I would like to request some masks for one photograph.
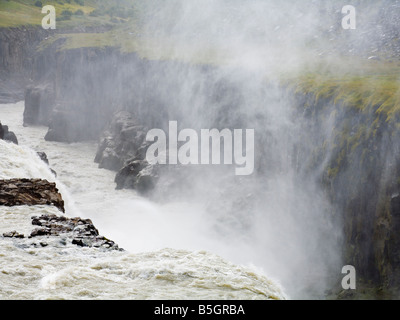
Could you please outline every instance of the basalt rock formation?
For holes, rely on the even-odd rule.
[[[25,91],[25,107],[23,117],[24,125],[48,125],[50,113],[54,106],[55,100],[55,95],[53,86],[49,84],[37,86],[29,85]]]
[[[45,37],[49,35],[49,32],[38,27],[20,27],[16,28],[0,28],[0,103],[14,103],[24,99],[24,90],[34,76],[34,65],[38,62],[35,60],[36,52],[36,47]]]
[[[400,239],[399,227],[400,179],[400,149],[398,144],[400,134],[397,128],[398,116],[394,113],[376,112],[384,102],[373,104],[366,102],[361,105],[340,101],[335,95],[331,96],[327,93],[322,93],[325,87],[321,86],[320,91],[312,92],[293,93],[298,110],[296,117],[304,119],[303,141],[308,142],[299,146],[296,157],[304,166],[305,173],[316,172],[315,168],[319,168],[318,178],[322,187],[328,194],[331,202],[337,209],[338,214],[336,218],[343,226],[343,260],[345,264],[353,265],[357,271],[358,283],[358,291],[344,291],[338,288],[339,293],[337,297],[345,299],[363,298],[397,298],[400,285],[400,262],[398,258]],[[336,94],[339,95],[341,90],[337,88]]]

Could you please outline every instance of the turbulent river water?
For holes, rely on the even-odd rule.
[[[93,161],[97,146],[95,142],[69,144],[44,141],[47,128],[38,126],[23,127],[22,120],[24,105],[23,101],[16,104],[0,105],[1,121],[15,133],[19,141],[19,146],[0,140],[0,179],[19,178],[41,178],[56,182],[66,204],[66,216],[90,218],[101,234],[115,241],[124,251],[104,251],[94,248],[83,248],[67,244],[60,239],[54,240],[46,247],[36,246],[33,239],[14,239],[1,237],[2,233],[14,230],[26,234],[30,229],[31,216],[47,213],[61,215],[55,207],[35,206],[0,207],[0,299],[244,299],[283,299],[288,298],[279,284],[268,277],[260,266],[253,265],[244,252],[237,254],[240,247],[220,241],[209,231],[201,210],[189,203],[172,203],[161,205],[139,196],[132,190],[115,190],[114,177],[116,172],[100,169]],[[36,155],[36,150],[47,153],[51,168],[57,172],[57,179],[44,162]]]

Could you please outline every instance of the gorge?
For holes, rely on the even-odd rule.
[[[329,1],[324,5],[313,4],[306,8],[288,1],[280,6],[270,1],[251,1],[246,5],[219,0],[201,5],[182,1],[153,2],[149,7],[137,7],[135,23],[115,15],[122,22],[91,26],[57,24],[57,30],[46,30],[31,25],[0,29],[0,100],[8,111],[13,103],[24,100],[23,107],[21,123],[10,123],[17,115],[3,116],[0,108],[0,120],[27,141],[17,130],[39,130],[46,142],[30,142],[54,147],[61,155],[62,145],[91,150],[88,155],[115,190],[109,196],[118,198],[119,208],[111,204],[113,220],[100,224],[123,248],[136,249],[128,242],[131,208],[137,208],[132,199],[143,197],[158,208],[147,210],[144,227],[159,219],[157,246],[168,243],[172,233],[187,229],[173,246],[187,245],[209,249],[235,263],[251,263],[280,281],[290,297],[298,298],[361,299],[397,299],[400,282],[398,251],[400,242],[399,104],[398,87],[399,54],[397,13],[400,7],[397,1],[364,2],[366,16],[358,16],[358,30],[341,30],[341,6]],[[170,121],[178,121],[177,132],[186,128],[199,132],[205,128],[254,129],[254,173],[247,176],[235,176],[233,168],[216,166],[153,165],[145,159],[150,145],[146,133],[155,128],[168,132]],[[357,272],[357,290],[343,290],[340,285],[343,265],[353,265]],[[59,163],[54,167],[61,180],[68,175]],[[46,152],[51,164],[57,159],[50,148]],[[141,234],[142,240],[151,235]],[[380,59],[367,59],[373,55]]]

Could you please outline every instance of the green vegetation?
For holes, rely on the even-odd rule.
[[[57,28],[73,27],[78,25],[89,26],[93,26],[104,25],[105,20],[109,21],[109,17],[119,17],[125,19],[133,17],[136,0],[42,0],[38,1],[28,0],[11,0],[7,1],[0,1],[0,27],[15,27],[31,25],[32,26],[40,26],[44,16],[41,12],[41,8],[46,5],[52,5],[56,8],[57,18]],[[69,12],[76,13],[72,15],[63,15],[62,12]],[[93,11],[98,13],[93,15]]]
[[[400,63],[384,61],[379,62],[367,60],[362,61],[361,58],[356,65],[349,61],[349,71],[344,73],[340,72],[331,72],[327,71],[323,73],[317,71],[313,72],[308,72],[287,82],[297,93],[310,94],[314,99],[308,102],[308,105],[320,105],[322,101],[328,101],[332,104],[345,108],[349,108],[362,114],[374,114],[380,117],[389,123],[396,124],[400,118],[400,79],[398,75],[400,74]],[[341,64],[347,59],[342,59]]]
[[[286,80],[285,84],[299,96],[306,97],[304,107],[316,123],[325,123],[328,116],[333,126],[330,142],[324,140],[324,146],[329,145],[329,161],[325,169],[325,182],[329,183],[335,180],[339,174],[349,168],[359,168],[354,173],[354,181],[363,181],[367,175],[380,162],[380,155],[376,153],[377,146],[381,145],[382,134],[399,137],[400,121],[400,79],[398,75],[400,71],[399,63],[391,61],[373,61],[360,59],[356,62],[349,61],[347,72],[339,71],[322,71],[307,72],[290,80]],[[318,147],[313,153],[310,166],[315,166],[315,162],[324,158],[324,154],[328,154],[326,148]],[[358,177],[356,172],[364,172],[365,176]],[[342,59],[342,66],[346,59]],[[334,67],[330,70],[339,70]]]

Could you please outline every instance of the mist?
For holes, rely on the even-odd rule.
[[[374,273],[370,257],[371,252],[386,252],[371,245],[375,240],[365,240],[374,232],[375,208],[381,195],[373,195],[380,179],[389,181],[398,152],[396,136],[380,132],[388,125],[383,118],[374,119],[379,104],[368,106],[368,99],[352,94],[358,90],[373,96],[376,69],[382,72],[395,66],[379,64],[383,56],[391,60],[393,53],[381,43],[395,47],[400,33],[392,25],[398,15],[399,1],[365,1],[181,0],[126,1],[134,8],[109,30],[102,25],[98,30],[62,36],[41,46],[30,75],[38,84],[25,101],[25,112],[35,96],[35,90],[42,94],[42,103],[39,123],[50,127],[45,140],[64,142],[96,141],[98,145],[95,161],[101,169],[114,170],[117,192],[110,178],[111,192],[95,189],[83,194],[81,185],[75,186],[81,215],[92,219],[124,248],[132,252],[146,252],[166,247],[210,251],[236,263],[248,265],[280,283],[289,297],[296,299],[325,298],[342,277],[342,266],[359,261],[358,270]],[[177,130],[191,129],[201,138],[201,130],[254,130],[254,168],[249,175],[235,175],[236,165],[214,164],[196,164],[162,164],[143,168],[144,154],[150,143],[143,138],[153,129],[165,132],[167,142],[170,122],[177,124]],[[357,28],[349,31],[342,27],[342,7],[353,4],[357,11]],[[137,188],[138,167],[149,172],[144,189]],[[374,142],[381,146],[381,156],[373,155]],[[365,81],[352,83],[355,76],[368,76]],[[352,245],[360,246],[363,252],[353,253]],[[121,182],[121,171],[129,176]],[[356,108],[340,108],[347,103]],[[384,211],[380,220],[389,219]],[[220,145],[221,155],[227,141]],[[188,141],[179,141],[178,148]]]
[[[149,196],[150,201],[125,200],[113,214],[124,216],[124,226],[114,224],[116,241],[127,243],[122,234],[130,235],[129,250],[152,250],[165,246],[209,250],[237,263],[251,264],[280,283],[291,298],[322,298],[325,292],[337,279],[341,270],[341,229],[338,214],[320,187],[317,173],[310,175],[305,174],[309,136],[304,130],[306,126],[293,110],[293,103],[280,84],[281,75],[303,72],[310,65],[327,61],[319,55],[328,41],[323,35],[333,24],[340,25],[341,20],[329,15],[313,0],[309,6],[293,1],[171,1],[148,2],[141,7],[139,19],[143,36],[154,53],[176,62],[150,65],[145,77],[146,89],[135,92],[135,109],[147,127],[167,130],[169,121],[178,121],[179,130],[186,128],[199,129],[255,129],[255,172],[249,177],[236,177],[231,167],[222,165],[176,166],[163,166],[157,186]],[[329,56],[329,63],[333,63],[335,56]]]

